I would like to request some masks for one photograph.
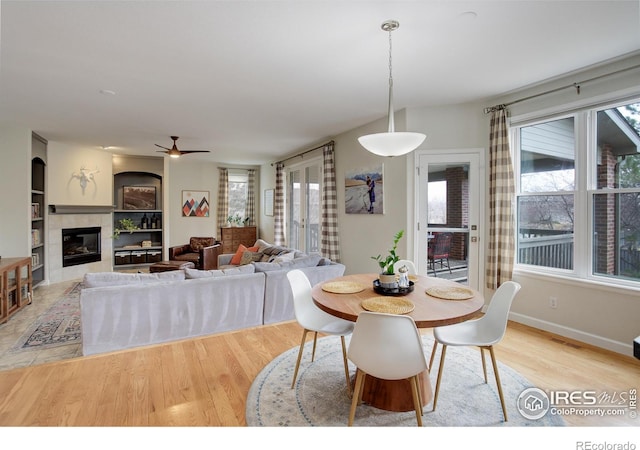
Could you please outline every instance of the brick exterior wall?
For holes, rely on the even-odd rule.
[[[616,274],[616,250],[615,225],[617,212],[616,205],[616,196],[613,194],[599,194],[594,197],[594,226],[596,251],[595,249],[596,265],[595,269],[596,273],[609,274]],[[616,159],[610,146],[605,146],[600,149],[600,161],[597,167],[597,184],[599,189],[615,187],[616,165]]]
[[[468,174],[463,167],[453,167],[446,169],[445,175],[447,183],[447,227],[469,227],[468,205],[469,199],[469,185]],[[460,233],[454,233],[450,254],[450,259],[462,260],[466,260],[467,254],[467,244],[468,234]]]

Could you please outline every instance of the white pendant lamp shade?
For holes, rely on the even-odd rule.
[[[399,23],[393,20],[389,20],[384,22],[381,27],[383,31],[389,31],[389,81],[388,116],[388,131],[385,133],[379,133],[362,136],[358,139],[359,143],[367,150],[372,153],[377,155],[390,157],[404,155],[414,150],[422,144],[426,137],[424,134],[413,132],[395,132],[394,125],[393,94],[392,59],[391,32],[395,30],[399,27]]]
[[[406,154],[414,150],[423,143],[426,137],[424,134],[412,132],[387,132],[385,133],[379,133],[362,136],[358,138],[359,143],[367,150],[372,153],[381,156],[398,156]]]

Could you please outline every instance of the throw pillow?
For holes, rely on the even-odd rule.
[[[291,252],[281,254],[275,257],[273,261],[272,262],[278,263],[282,263],[288,261],[293,261],[295,253],[295,251],[291,251]]]
[[[261,257],[263,256],[262,253],[258,252],[249,251],[245,251],[242,255],[240,262],[240,265],[244,265],[249,264],[252,262],[256,262],[260,261]]]
[[[242,255],[246,250],[247,252],[247,247],[242,244],[240,244],[236,252],[232,258],[230,262],[230,264],[235,265],[239,265],[242,257]]]
[[[255,251],[258,251],[263,252],[264,249],[269,247],[273,244],[271,244],[261,239],[259,239],[255,242],[254,246],[257,246],[258,248],[259,249]]]
[[[240,244],[236,252],[232,258],[230,262],[231,265],[240,265],[241,263],[242,254],[246,251],[256,252],[260,250],[257,246],[253,246],[248,248],[242,244]]]

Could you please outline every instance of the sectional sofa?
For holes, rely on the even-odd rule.
[[[144,273],[137,274],[112,272],[88,273],[84,277],[80,299],[83,355],[88,355],[137,347],[295,319],[292,296],[286,273],[295,268],[302,270],[313,284],[344,275],[345,266],[319,256],[257,243],[266,253],[251,250],[253,260],[235,265],[229,264],[234,255],[220,255],[218,270],[202,270],[188,269],[150,274]]]

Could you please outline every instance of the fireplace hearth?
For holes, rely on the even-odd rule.
[[[86,227],[84,228],[76,228],[62,229],[62,241],[63,247],[62,256],[63,260],[62,263],[63,267],[79,265],[94,262],[101,261],[101,227]]]

